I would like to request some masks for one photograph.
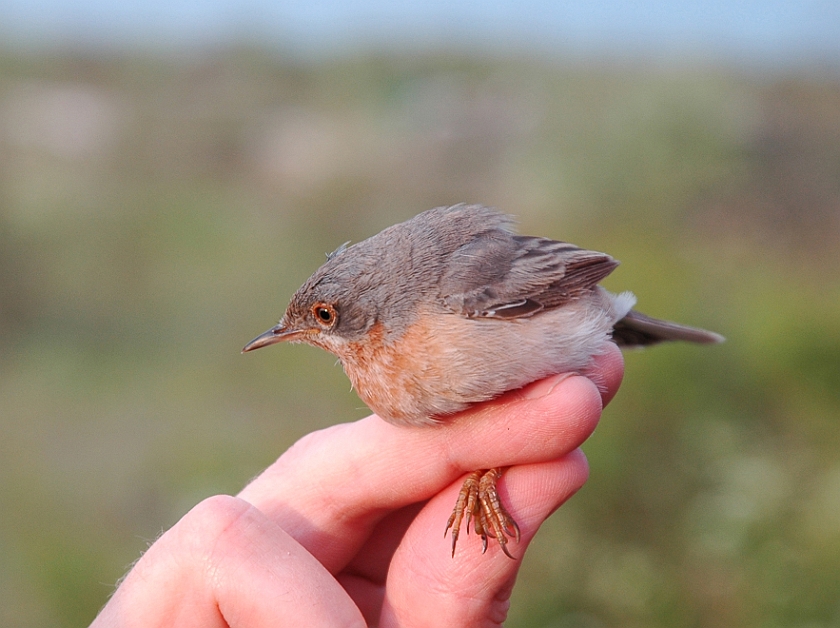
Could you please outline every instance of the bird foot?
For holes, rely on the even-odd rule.
[[[486,552],[488,536],[496,539],[502,550],[508,557],[513,558],[507,547],[509,538],[515,538],[518,543],[520,539],[519,527],[501,503],[497,494],[496,484],[503,471],[500,467],[487,470],[474,471],[468,475],[461,489],[455,506],[446,526],[445,535],[452,529],[452,555],[454,556],[462,521],[466,517],[465,529],[468,535],[471,521],[475,532],[482,540],[482,552]]]

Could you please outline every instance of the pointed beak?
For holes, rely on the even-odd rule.
[[[304,333],[297,329],[284,326],[281,321],[281,323],[258,336],[245,345],[241,352],[243,353],[281,342],[294,340],[300,337]]]

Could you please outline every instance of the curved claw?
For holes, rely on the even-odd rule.
[[[519,526],[500,502],[496,488],[496,484],[503,471],[500,467],[484,471],[476,471],[468,475],[464,482],[452,513],[447,523],[444,536],[452,529],[452,556],[454,556],[462,521],[466,516],[466,531],[468,535],[471,522],[474,532],[482,539],[482,553],[486,552],[488,545],[488,536],[496,539],[505,555],[512,559],[514,558],[507,547],[509,538],[515,538],[518,543],[521,538]]]

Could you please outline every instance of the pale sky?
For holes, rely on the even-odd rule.
[[[129,45],[183,47],[247,40],[308,52],[325,54],[356,48],[424,48],[445,46],[482,51],[516,48],[544,52],[620,55],[641,53],[666,59],[669,55],[734,59],[751,62],[794,63],[801,61],[840,62],[840,0],[714,0],[704,1],[610,0],[570,1],[530,0],[463,1],[451,0],[330,0],[0,0],[0,38],[10,45]]]

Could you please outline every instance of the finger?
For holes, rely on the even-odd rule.
[[[393,512],[381,519],[371,531],[364,543],[350,562],[336,577],[360,609],[369,624],[376,625],[380,614],[388,569],[393,555],[399,545],[403,541],[405,533],[417,515],[425,506],[427,502],[418,502]],[[436,533],[439,537],[441,528]]]
[[[592,364],[583,374],[591,379],[597,386],[602,395],[603,406],[607,405],[617,393],[623,378],[624,370],[624,360],[622,352],[617,345],[612,342],[607,342],[602,353],[595,356]]]
[[[219,496],[203,501],[154,543],[126,577],[92,626],[140,626],[253,627],[285,625],[320,626],[365,626],[362,615],[342,588],[322,565],[276,524],[248,503],[232,497]]]
[[[501,625],[505,619],[515,578],[527,547],[542,522],[584,484],[588,474],[586,458],[577,450],[558,460],[510,468],[499,484],[499,489],[521,529],[521,542],[512,546],[513,560],[504,555],[497,544],[490,544],[486,554],[481,554],[481,540],[474,535],[464,537],[453,560],[449,543],[440,533],[440,519],[447,516],[460,486],[458,481],[430,501],[413,522],[392,559],[384,595],[380,626],[425,626],[429,625],[468,626]]]
[[[597,423],[602,407],[601,395],[591,380],[578,376],[555,376],[475,407],[437,426],[415,428],[395,427],[374,416],[352,424],[341,425],[306,436],[240,494],[285,529],[333,573],[340,571],[366,540],[372,528],[387,513],[412,503],[429,499],[468,470],[554,460],[577,448],[589,435]]]
[[[331,570],[335,574],[354,555],[378,520],[390,511],[431,497],[466,471],[494,466],[529,463],[555,459],[578,447],[594,429],[601,412],[601,397],[594,384],[586,378],[558,376],[478,406],[439,426],[416,428],[394,427],[373,416],[353,424],[338,426],[304,437],[240,495],[267,514]]]

